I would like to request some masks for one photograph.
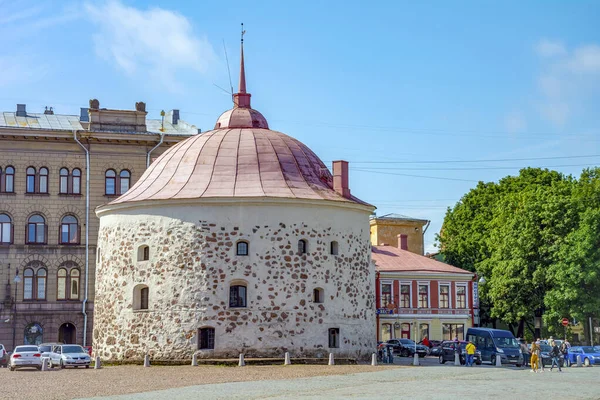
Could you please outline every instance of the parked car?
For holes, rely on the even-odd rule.
[[[406,357],[412,357],[415,353],[415,348],[419,357],[425,357],[429,352],[429,348],[423,345],[416,344],[413,340],[404,338],[402,339],[397,339],[400,343],[401,347],[399,352],[401,356]]]
[[[11,372],[18,368],[32,367],[41,370],[41,354],[37,346],[31,345],[23,345],[21,346],[17,346],[11,355],[9,363],[9,368]]]
[[[523,357],[519,342],[510,331],[486,328],[469,328],[467,332],[467,340],[472,342],[481,353],[481,360],[490,362],[494,365],[498,356],[503,364],[511,364],[519,367],[524,364]]]
[[[52,346],[52,352],[46,353],[50,359],[50,367],[60,366],[60,368],[64,368],[68,366],[89,368],[91,361],[91,359],[87,351],[81,345],[64,344],[60,345],[56,345]]]
[[[441,355],[442,351],[442,343],[431,348],[429,354],[431,356],[438,357]]]
[[[441,352],[439,356],[439,360],[440,364],[444,364],[446,362],[454,362],[455,358],[456,347],[457,343],[454,341],[444,341],[441,345]],[[466,365],[466,349],[467,341],[459,341],[458,343],[459,357],[461,365]],[[482,362],[481,357],[481,352],[477,349],[474,355],[474,361],[477,365],[481,365]]]
[[[8,355],[3,345],[1,343],[0,345],[0,367],[4,367],[6,368],[8,364]]]
[[[577,356],[581,356],[581,360],[583,364],[587,366],[596,364],[600,364],[600,349],[590,346],[575,346],[568,349],[567,359],[567,363],[569,366],[577,363]]]
[[[402,344],[401,344],[399,339],[391,339],[386,342],[387,345],[392,347],[393,348],[393,352],[398,354],[401,352],[402,348]]]

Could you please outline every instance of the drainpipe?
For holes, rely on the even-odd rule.
[[[147,156],[146,164],[146,168],[148,168],[150,164],[150,159],[151,153],[163,143],[164,139],[164,133],[161,133],[160,135],[160,139],[159,143],[150,150],[148,151]]]
[[[73,130],[74,140],[82,147],[86,154],[86,216],[85,239],[85,294],[84,299],[82,302],[82,313],[84,317],[84,325],[83,346],[86,346],[87,338],[87,324],[88,316],[86,312],[86,305],[88,301],[89,271],[89,220],[90,202],[89,198],[90,182],[90,161],[89,150],[77,139],[77,130]]]
[[[423,231],[422,236],[423,234],[423,241],[422,239],[423,246],[422,251],[423,255],[425,254],[424,243],[424,236],[427,230],[430,225],[431,220],[428,220],[424,230]]]

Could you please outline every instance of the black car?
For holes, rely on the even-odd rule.
[[[402,348],[402,344],[401,344],[399,339],[391,339],[386,342],[387,345],[392,347],[393,348],[393,352],[397,354],[401,353]]]
[[[447,362],[455,362],[455,355],[457,344],[457,342],[453,341],[444,341],[441,345],[441,351],[439,355],[439,360],[440,364],[444,364]],[[468,342],[464,341],[459,341],[458,344],[459,357],[461,365],[466,365],[466,346]],[[474,355],[474,364],[481,365],[482,361],[480,352],[476,351]]]
[[[432,356],[439,357],[442,353],[442,345],[440,344],[431,348],[430,351],[429,355]]]
[[[403,338],[401,339],[396,339],[400,345],[399,352],[401,356],[406,357],[411,357],[415,355],[415,350],[419,357],[425,357],[429,352],[429,348],[423,345],[417,344],[412,340]]]

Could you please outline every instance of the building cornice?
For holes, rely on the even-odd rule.
[[[17,140],[35,140],[44,139],[65,140],[75,142],[73,139],[73,131],[36,129],[17,129],[0,127],[0,140],[8,139]],[[140,133],[100,132],[94,131],[78,130],[80,137],[87,141],[96,141],[135,142],[148,142],[155,143],[160,141],[160,134],[156,133]],[[188,138],[193,135],[176,135],[164,133],[164,141],[174,143]]]
[[[461,281],[470,281],[474,277],[474,273],[464,273],[456,272],[452,273],[448,272],[444,272],[410,271],[381,271],[377,271],[380,275],[380,279],[395,279],[393,278],[404,279],[409,277],[412,279],[451,279],[454,281],[458,280]]]

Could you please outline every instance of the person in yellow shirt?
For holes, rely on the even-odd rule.
[[[469,340],[466,346],[466,361],[465,365],[468,366],[472,367],[473,365],[474,357],[476,349],[475,345],[470,341]]]
[[[530,351],[531,355],[530,361],[532,369],[531,371],[535,373],[539,372],[538,371],[538,359],[540,354],[540,350],[539,339],[536,340],[538,341],[534,341],[531,343],[531,347]]]

